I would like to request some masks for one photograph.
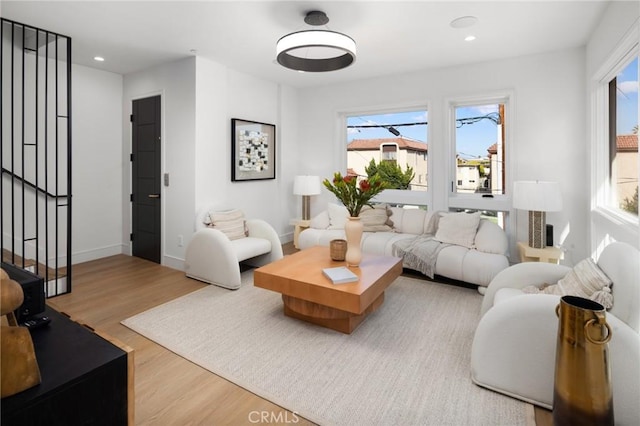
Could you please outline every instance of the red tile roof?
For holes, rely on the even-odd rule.
[[[400,137],[398,138],[362,139],[353,140],[346,149],[355,151],[358,150],[378,150],[381,144],[386,143],[397,143],[400,149],[411,149],[419,151],[427,151],[428,149],[427,144],[425,143],[409,140]],[[617,152],[638,152],[638,135],[636,134],[617,135]],[[497,154],[497,144],[493,143],[487,150],[489,154]]]
[[[617,152],[638,152],[638,134],[627,134],[625,135],[618,135],[616,140]]]
[[[397,143],[400,150],[401,149],[425,152],[429,151],[427,143],[410,140],[400,137],[396,138],[363,139],[356,139],[349,143],[346,150],[352,151],[379,150],[380,145],[384,143]]]

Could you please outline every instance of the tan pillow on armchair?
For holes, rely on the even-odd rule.
[[[580,262],[563,278],[555,284],[542,288],[535,286],[529,286],[522,289],[524,293],[540,294],[569,295],[590,299],[603,305],[606,309],[610,309],[613,305],[613,300],[610,288],[612,282],[607,276],[595,263],[591,258],[586,258]]]
[[[230,240],[234,240],[246,237],[247,235],[244,213],[239,210],[227,210],[229,211],[209,212],[209,221],[207,225],[224,233]]]

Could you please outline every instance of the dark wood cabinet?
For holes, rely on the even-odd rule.
[[[52,319],[49,325],[31,331],[34,346],[42,380],[40,384],[24,391],[1,400],[1,424],[5,426],[20,425],[62,425],[66,426],[83,425],[126,425],[133,420],[132,352],[124,350],[85,327],[48,307],[44,313]]]

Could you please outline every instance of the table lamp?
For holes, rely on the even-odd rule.
[[[535,248],[542,248],[546,247],[545,237],[546,229],[546,212],[553,211],[560,211],[562,208],[562,202],[560,188],[558,182],[530,181],[515,181],[513,189],[513,207],[517,209],[529,211],[528,236],[528,246]]]
[[[310,195],[319,195],[321,192],[320,180],[318,176],[296,176],[294,179],[294,185],[293,194],[302,196],[302,220],[310,220]]]

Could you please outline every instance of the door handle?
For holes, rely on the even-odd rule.
[[[160,194],[150,194],[149,193],[148,198],[160,198]]]

